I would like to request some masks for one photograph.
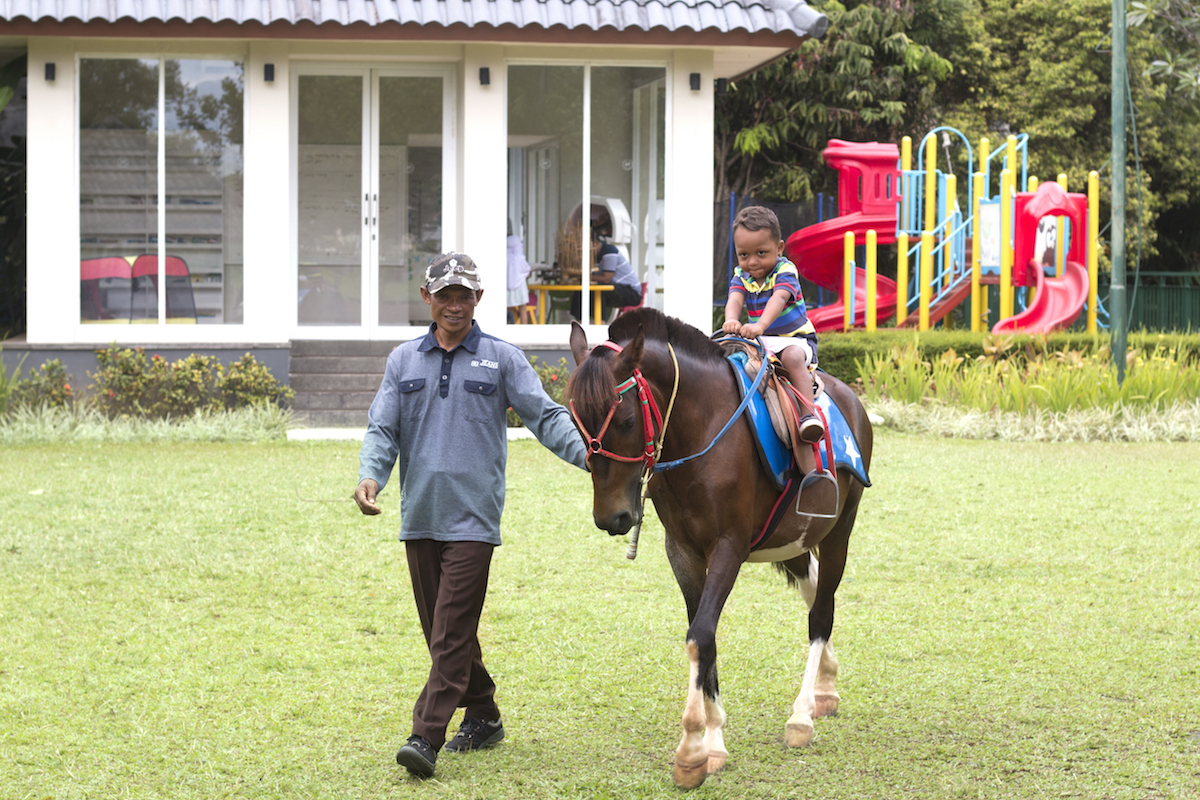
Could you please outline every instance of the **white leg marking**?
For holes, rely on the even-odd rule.
[[[705,736],[706,730],[705,704],[702,690],[698,687],[699,667],[698,647],[693,641],[686,644],[686,652],[689,662],[689,674],[687,699],[682,720],[683,736],[676,750],[673,777],[675,784],[682,788],[695,788],[703,782],[707,775],[709,751]]]
[[[708,749],[708,760],[707,773],[712,774],[724,768],[727,762],[728,754],[723,741],[723,729],[726,722],[726,715],[719,695],[711,701],[705,696],[706,727],[705,744]]]
[[[806,603],[806,607],[811,610],[814,603],[817,589],[819,566],[819,562],[814,558],[810,551],[809,556],[809,575],[804,579],[800,580],[798,587],[802,597]]]
[[[813,733],[812,718],[816,709],[815,694],[816,681],[826,641],[819,639],[811,642],[808,658],[800,692],[793,705],[793,712],[785,727],[785,737],[788,747],[803,747],[811,744]]]
[[[814,716],[818,717],[833,716],[837,714],[840,698],[835,687],[838,668],[838,662],[830,642],[826,642],[820,662],[815,688],[815,707]]]

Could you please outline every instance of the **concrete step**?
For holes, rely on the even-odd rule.
[[[293,352],[289,366],[289,371],[291,375],[313,373],[339,374],[352,373],[383,375],[386,364],[387,356],[318,356],[314,355],[296,356]]]
[[[290,377],[290,385],[297,392],[374,392],[378,390],[383,373],[374,374],[342,374],[334,373],[302,374],[292,373]]]
[[[366,410],[310,410],[308,411],[294,411],[294,419],[301,427],[316,428],[358,428],[365,429],[368,423]]]
[[[368,409],[375,396],[375,392],[297,392],[290,404],[294,410],[314,411],[333,410],[364,410]]]
[[[374,357],[383,360],[399,342],[353,340],[292,340],[291,345],[291,358],[314,356],[367,356]]]

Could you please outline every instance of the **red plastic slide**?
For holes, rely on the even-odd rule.
[[[838,208],[839,216],[797,231],[790,236],[785,246],[785,253],[796,265],[801,275],[821,287],[838,293],[842,300],[810,311],[808,315],[818,332],[842,328],[844,318],[843,259],[844,237],[847,232],[853,232],[857,244],[865,244],[867,230],[875,229],[879,246],[895,243],[900,174],[898,167],[899,149],[895,144],[849,142],[835,139],[830,141],[823,155],[827,165],[839,172]],[[878,319],[885,320],[895,313],[896,286],[892,280],[879,276],[876,283]],[[864,269],[858,268],[855,275],[854,326],[865,326],[866,274]]]
[[[1088,296],[1088,277],[1086,268],[1076,261],[1066,261],[1062,277],[1046,279],[1040,266],[1028,270],[1034,275],[1035,295],[1033,303],[1023,311],[1011,317],[998,321],[991,331],[996,334],[1020,332],[1035,333],[1045,333],[1070,326],[1080,315]]]
[[[786,256],[796,264],[801,276],[823,288],[837,292],[841,299],[825,306],[809,310],[808,317],[818,332],[842,329],[844,319],[843,258],[845,232],[854,232],[857,241],[864,241],[867,230],[876,229],[878,244],[892,244],[895,240],[895,212],[889,215],[868,215],[857,213],[834,218],[797,231],[788,240],[785,247]],[[891,279],[877,275],[877,319],[885,320],[895,313],[896,285]],[[855,274],[854,325],[860,327],[865,325],[866,294],[866,270],[858,267]]]

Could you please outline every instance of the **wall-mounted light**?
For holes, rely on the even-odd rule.
[[[275,79],[275,65],[272,63],[266,63],[264,66],[264,82],[273,82]]]
[[[56,65],[52,62],[47,62],[45,65],[45,80],[49,82],[55,81],[56,77]]]
[[[726,95],[728,91],[728,80],[724,78],[718,78],[715,82],[715,91],[718,96]]]
[[[701,87],[701,76],[699,72],[690,73],[689,79],[691,91],[699,91]]]
[[[490,67],[481,67],[479,70],[479,80],[481,85],[490,85]]]

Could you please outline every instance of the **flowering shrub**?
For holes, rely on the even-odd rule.
[[[531,356],[530,362],[540,379],[544,389],[551,399],[558,403],[562,403],[566,385],[570,373],[565,358],[560,358],[558,366],[545,363],[539,364],[537,356]],[[510,408],[507,415],[509,427],[524,427],[523,423],[514,411]]]
[[[67,372],[63,363],[57,359],[51,359],[29,374],[29,378],[15,381],[10,388],[8,402],[11,407],[23,406],[32,407],[40,406],[67,407],[73,399],[74,393],[72,386],[73,376]]]
[[[97,406],[107,417],[140,416],[155,418],[191,416],[197,412],[211,412],[242,407],[258,403],[280,403],[293,396],[293,391],[276,380],[265,366],[259,363],[248,353],[226,370],[216,356],[193,354],[172,363],[155,353],[148,360],[143,348],[123,349],[113,347],[97,350],[98,371],[90,376],[95,382],[90,386]]]
[[[294,396],[294,392],[290,387],[280,384],[266,366],[256,361],[252,354],[247,353],[240,359],[232,363],[226,371],[225,378],[221,388],[222,399],[226,408],[234,408],[263,403],[276,403],[282,405]]]

